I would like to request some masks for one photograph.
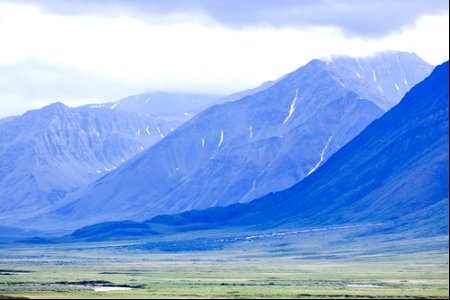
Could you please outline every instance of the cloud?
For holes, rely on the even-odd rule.
[[[225,94],[256,86],[267,80],[275,79],[305,64],[310,60],[333,54],[362,55],[389,49],[415,52],[429,63],[437,64],[448,59],[449,43],[449,16],[421,16],[413,25],[400,28],[391,34],[381,37],[347,36],[340,28],[332,26],[305,26],[300,28],[293,26],[227,26],[199,14],[194,21],[182,20],[167,7],[164,11],[172,13],[173,22],[149,22],[137,17],[110,16],[105,12],[99,15],[81,7],[66,14],[51,12],[30,4],[0,4],[0,117],[18,113],[56,101],[77,105],[94,102],[113,101],[129,95],[149,91],[190,92],[214,94]],[[71,3],[75,5],[77,1],[61,1],[56,3]],[[105,6],[105,11],[114,11],[110,6]],[[124,3],[116,0],[117,8]],[[93,6],[100,2],[88,1]],[[50,6],[54,11],[56,6]]]
[[[0,117],[3,117],[20,113],[28,109],[39,108],[50,103],[60,101],[70,105],[76,106],[91,103],[103,102],[109,99],[117,99],[117,95],[128,95],[136,92],[131,85],[125,85],[120,82],[104,78],[99,77],[94,74],[73,68],[56,65],[47,62],[29,60],[19,63],[14,63],[0,64],[0,98],[1,110]]]
[[[437,15],[448,14],[449,5],[447,0],[435,0],[431,1],[417,0],[284,0],[166,0],[92,0],[88,1],[80,0],[63,1],[59,0],[18,0],[19,2],[30,3],[41,6],[46,12],[69,15],[91,15],[113,17],[123,16],[137,18],[149,23],[169,23],[177,21],[202,22],[213,21],[232,28],[240,28],[250,26],[296,27],[315,26],[331,26],[339,28],[346,36],[367,37],[382,37],[404,28],[413,26],[420,17],[426,15]]]

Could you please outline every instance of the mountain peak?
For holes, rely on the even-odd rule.
[[[55,102],[43,107],[44,109],[47,108],[51,108],[55,109],[60,108],[68,108],[68,106],[67,106],[61,102],[57,101],[59,102]]]
[[[413,59],[422,60],[416,53],[412,52],[403,51],[397,50],[383,50],[385,51],[380,51],[369,54],[357,56],[346,55],[340,54],[334,54],[323,57],[319,59],[315,59],[323,62],[328,63],[345,60],[372,60],[389,59],[406,58]]]
[[[40,110],[44,111],[53,112],[61,112],[66,111],[70,109],[71,108],[67,106],[61,102],[55,102],[41,108]]]
[[[28,117],[35,117],[33,116],[48,118],[49,116],[53,116],[55,113],[59,115],[66,112],[71,108],[60,102],[55,102],[41,108],[28,111],[23,114],[23,116]]]
[[[386,111],[398,103],[403,96],[409,89],[431,73],[433,67],[424,61],[414,53],[390,50],[390,51],[377,52],[371,55],[355,57],[347,56],[333,56],[321,59],[327,72],[341,85],[346,88],[357,92],[362,98],[370,100],[383,110]]]

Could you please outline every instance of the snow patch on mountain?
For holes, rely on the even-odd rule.
[[[220,140],[217,147],[219,148],[222,144],[224,140],[224,133],[222,129],[221,131],[221,135]]]
[[[110,107],[111,110],[115,108],[116,107],[118,107],[116,106],[120,104],[120,101],[119,101],[115,103]]]
[[[320,159],[318,163],[308,172],[307,176],[313,173],[320,165],[323,162],[325,153],[330,143],[333,138],[333,136],[330,136],[327,143],[326,144],[323,150],[322,150]]]
[[[291,104],[289,113],[288,115],[283,122],[284,125],[290,118],[295,110],[295,106],[297,101],[298,95],[298,87],[296,90],[295,96]]]
[[[164,136],[160,129],[160,127],[157,127],[157,130],[161,137],[162,138],[164,138]]]

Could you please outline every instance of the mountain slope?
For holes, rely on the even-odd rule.
[[[30,111],[0,124],[0,214],[3,225],[25,217],[60,200],[66,193],[85,185],[97,179],[102,175],[116,168],[125,161],[161,139],[165,135],[181,123],[177,120],[171,120],[100,108],[69,108],[59,102],[38,110]]]
[[[335,152],[355,136],[371,122],[383,114],[383,108],[399,100],[411,84],[419,81],[429,74],[432,68],[414,54],[399,52],[386,52],[375,56],[360,58],[337,57],[330,60],[314,60],[261,92],[236,101],[214,106],[201,113],[180,127],[172,134],[117,170],[100,179],[85,189],[68,196],[55,210],[42,216],[35,224],[51,220],[52,224],[58,224],[58,220],[65,220],[63,225],[74,226],[107,220],[124,219],[144,220],[161,213],[174,213],[186,210],[249,201],[268,193],[288,188],[313,172]]]
[[[396,224],[389,231],[404,231],[423,236],[448,234],[449,156],[448,104],[449,98],[449,67],[447,62],[437,67],[430,76],[411,90],[398,105],[370,125],[361,133],[341,149],[313,174],[291,188],[278,193],[273,193],[247,204],[237,204],[223,208],[212,208],[202,211],[193,211],[173,216],[158,216],[147,224],[162,224],[204,227],[208,228],[229,225],[249,225],[264,228],[280,226],[308,226],[353,223],[369,223],[384,222]]]

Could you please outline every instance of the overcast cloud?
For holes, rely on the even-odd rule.
[[[128,95],[149,91],[168,91],[225,94],[253,87],[267,80],[274,79],[297,68],[312,59],[334,54],[363,55],[389,49],[415,52],[429,63],[436,64],[448,59],[448,1],[386,0],[284,0],[271,1],[263,0],[214,0],[116,1],[96,0],[85,1],[77,0],[26,0],[0,1],[0,118],[57,101],[73,105],[117,100]]]
[[[300,0],[158,0],[73,0],[69,1],[53,0],[22,0],[22,2],[36,4],[42,7],[47,12],[70,15],[93,15],[113,17],[122,16],[129,16],[139,18],[150,23],[189,19],[194,20],[199,16],[209,17],[215,21],[230,27],[257,26],[266,25],[278,27],[328,26],[339,27],[345,34],[357,36],[378,37],[388,34],[408,26],[413,26],[418,18],[423,15],[448,14],[448,0],[442,0]]]

